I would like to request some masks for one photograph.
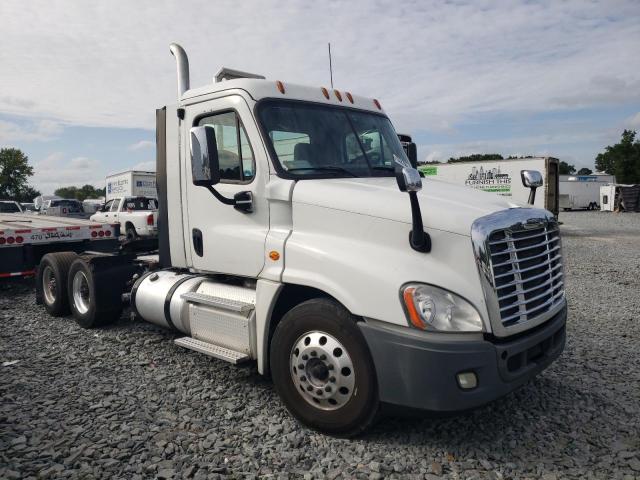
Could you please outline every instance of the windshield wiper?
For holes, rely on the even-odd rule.
[[[335,166],[324,166],[320,167],[305,167],[291,168],[287,170],[288,172],[301,171],[328,171],[338,173],[345,173],[353,177],[358,178],[358,175],[344,168]]]

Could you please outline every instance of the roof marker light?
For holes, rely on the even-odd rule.
[[[374,99],[373,102],[376,107],[380,110],[382,109],[381,106],[380,102],[376,99]]]
[[[282,82],[278,80],[277,82],[276,80],[276,85],[281,94],[285,94],[285,88]]]
[[[348,92],[345,93],[345,94],[350,103],[353,103],[353,96]]]
[[[337,99],[341,102],[342,102],[342,97],[341,93],[337,90],[334,90],[334,93]]]
[[[328,90],[324,87],[321,87],[321,90],[323,94],[326,99],[329,99],[330,97]]]

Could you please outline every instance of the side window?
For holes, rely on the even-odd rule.
[[[246,183],[251,181],[255,175],[255,163],[253,153],[245,130],[239,118],[235,112],[226,112],[201,118],[197,126],[212,126],[215,131],[220,169],[220,178],[229,182],[239,182]]]
[[[112,199],[105,203],[102,209],[102,211],[106,212],[110,210],[113,204],[114,200]]]
[[[110,211],[115,212],[117,212],[121,201],[121,199],[114,199]]]

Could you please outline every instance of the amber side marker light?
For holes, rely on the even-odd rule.
[[[280,254],[276,251],[270,251],[269,256],[271,260],[275,261],[279,260],[280,256]]]
[[[285,88],[282,82],[278,80],[277,82],[276,80],[276,85],[281,94],[285,94]]]
[[[353,98],[351,94],[352,93],[346,92],[346,94],[345,94],[350,103],[353,104],[354,102]]]
[[[330,98],[330,95],[328,91],[325,87],[321,87],[321,90],[325,98],[328,99]]]
[[[411,287],[406,288],[403,294],[403,299],[412,325],[419,329],[424,330],[426,329],[426,325],[418,313],[415,306],[414,299],[415,288]]]

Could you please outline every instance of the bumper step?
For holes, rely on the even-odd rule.
[[[174,340],[174,343],[179,346],[213,357],[226,361],[233,364],[237,364],[247,360],[250,358],[247,354],[209,343],[189,337],[185,337]]]

